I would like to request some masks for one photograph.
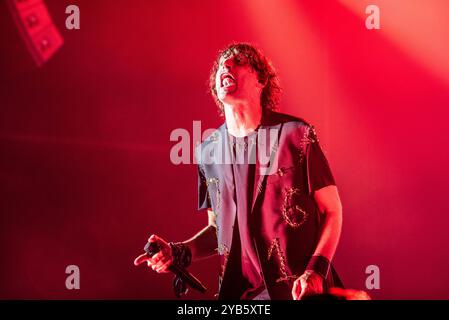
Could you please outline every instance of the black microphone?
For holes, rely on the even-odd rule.
[[[186,292],[185,287],[183,283],[177,283],[177,279],[178,277],[187,284],[194,289],[202,293],[205,293],[207,289],[202,283],[187,270],[172,262],[168,269],[176,275],[174,285],[175,289],[175,293],[178,298],[182,295],[181,294]],[[160,251],[160,247],[157,242],[147,242],[144,249],[148,256],[151,257]]]

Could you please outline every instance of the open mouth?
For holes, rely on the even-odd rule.
[[[224,87],[229,87],[235,85],[235,78],[231,75],[233,74],[227,73],[223,73],[221,76],[221,86]]]

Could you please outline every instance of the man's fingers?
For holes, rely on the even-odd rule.
[[[305,287],[301,292],[298,298],[298,300],[300,300],[305,296],[306,292]]]
[[[147,265],[155,270],[162,267],[162,266],[168,262],[172,259],[167,260],[167,255],[169,255],[169,252],[162,247],[162,250],[157,253],[151,257],[149,257],[146,253],[139,256],[134,260],[134,264],[137,266],[144,262],[147,262]],[[164,240],[153,234],[149,237],[148,242],[151,242],[164,243]]]
[[[297,300],[299,298],[299,294],[301,290],[301,288],[297,281],[295,281],[292,289],[292,296],[294,300]]]
[[[167,259],[166,257],[162,257],[159,261],[155,262],[154,260],[150,260],[151,264],[153,264],[155,267],[157,269],[161,267],[166,264],[171,262],[171,259]]]
[[[167,270],[169,266],[171,263],[171,261],[167,261],[167,262],[163,264],[159,267],[155,269],[157,273],[158,271],[158,273],[165,272],[163,273],[167,272]]]
[[[163,262],[157,262],[159,263],[152,264],[153,270],[157,270],[159,268],[163,265]]]
[[[147,254],[145,253],[146,254],[142,254],[137,257],[134,261],[134,265],[137,266],[144,262],[149,260],[149,258]]]
[[[301,290],[300,294],[298,298],[298,300],[300,300],[305,296],[308,294],[309,294],[310,289],[309,285],[303,282],[301,282]]]
[[[161,251],[157,253],[151,257],[151,261],[153,264],[157,264],[163,257],[163,252]]]
[[[304,296],[308,289],[308,286],[306,282],[301,278],[298,278],[300,279],[296,282],[297,286],[297,291],[296,291],[298,296],[297,296],[296,300],[301,300],[303,296]]]

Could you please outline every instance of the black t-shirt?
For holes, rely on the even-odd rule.
[[[257,130],[247,136],[239,138],[229,135],[230,144],[234,160],[232,165],[233,171],[235,190],[234,198],[237,210],[232,243],[231,254],[228,267],[239,275],[242,281],[240,287],[242,293],[239,298],[243,300],[247,300],[251,299],[261,292],[265,287],[261,274],[261,270],[253,240],[253,236],[251,226],[251,209],[254,189],[255,169],[255,158],[257,139]]]
[[[311,143],[307,161],[308,161],[308,165],[309,177],[310,189],[312,193],[327,186],[331,185],[335,185],[335,180],[332,173],[327,160],[318,142],[313,142],[315,143]]]

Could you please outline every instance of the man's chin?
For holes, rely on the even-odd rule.
[[[227,96],[234,94],[237,90],[237,86],[236,84],[225,87],[220,88],[221,94],[224,99]]]

